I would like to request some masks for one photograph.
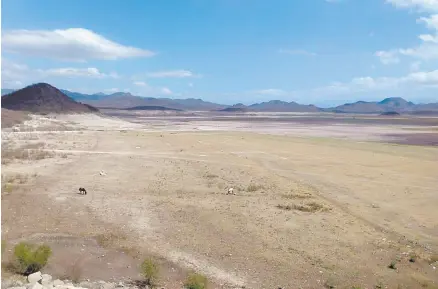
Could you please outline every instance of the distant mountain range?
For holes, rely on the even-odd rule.
[[[248,106],[240,103],[231,106],[210,102],[192,98],[186,99],[181,99],[159,98],[135,96],[129,93],[119,92],[111,94],[98,93],[96,94],[85,94],[64,90],[59,90],[64,94],[77,101],[86,104],[99,108],[114,108],[136,110],[178,110],[201,111],[243,112],[320,112],[353,113],[386,114],[390,112],[417,114],[438,114],[438,103],[420,104],[416,104],[399,97],[395,97],[387,98],[379,102],[370,102],[360,101],[353,103],[349,103],[330,108],[322,108],[312,105],[304,105],[293,102],[287,102],[279,100],[272,100],[267,102],[257,103]],[[9,94],[15,90],[9,89],[2,89],[2,95]]]

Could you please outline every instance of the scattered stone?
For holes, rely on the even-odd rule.
[[[43,289],[44,288],[41,284],[37,282],[38,283],[34,283],[30,288],[31,289]]]
[[[45,286],[49,285],[50,284],[52,280],[52,276],[48,274],[42,274],[41,284]]]
[[[57,279],[53,281],[53,285],[56,287],[56,286],[60,286],[64,285],[64,282],[61,280]]]
[[[42,279],[42,275],[39,271],[29,275],[28,278],[27,277],[29,283],[32,284],[36,283]],[[37,289],[36,287],[35,289]]]

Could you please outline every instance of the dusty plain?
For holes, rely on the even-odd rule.
[[[153,256],[161,266],[160,286],[167,288],[180,288],[188,271],[194,270],[209,277],[211,288],[395,288],[438,288],[438,118],[426,117],[341,116],[326,114],[274,114],[232,115],[199,113],[160,113],[105,110],[102,115],[60,115],[34,116],[16,129],[2,127],[2,238],[8,246],[2,261],[7,262],[14,244],[22,240],[48,243],[55,252],[46,270],[56,276],[80,275],[79,278],[114,280],[139,278],[138,265],[144,257]],[[78,187],[86,187],[88,195],[78,195]],[[235,195],[226,195],[228,187],[234,187]],[[392,261],[397,269],[387,268]]]

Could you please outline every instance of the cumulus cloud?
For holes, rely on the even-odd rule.
[[[146,96],[168,95],[172,95],[173,93],[169,88],[165,87],[155,87],[147,84],[146,82],[142,81],[135,81],[134,80],[133,85],[137,86],[139,90],[138,90],[137,94],[139,95]]]
[[[378,51],[374,54],[381,59],[379,60],[384,64],[391,64],[398,63],[400,60],[398,56],[397,55],[397,51]]]
[[[44,70],[40,69],[36,71],[42,75],[48,76],[65,77],[78,77],[101,78],[118,78],[118,75],[115,73],[107,74],[100,72],[97,68],[92,67],[88,68],[57,68]]]
[[[419,17],[416,22],[422,24],[431,31],[429,34],[422,34],[418,36],[421,43],[415,47],[407,48],[399,48],[388,51],[378,51],[376,54],[380,59],[382,63],[387,64],[399,62],[399,56],[407,56],[425,60],[438,59],[438,0],[387,0],[387,2],[399,8],[413,8],[420,12],[427,13],[428,17]]]
[[[146,76],[150,78],[183,78],[198,77],[198,75],[196,75],[192,72],[188,70],[171,70],[169,71],[162,71],[147,73]]]
[[[120,77],[117,73],[113,72],[107,74],[94,67],[84,68],[74,68],[70,67],[64,68],[37,69],[33,69],[23,64],[17,63],[3,57],[1,69],[2,81],[2,86],[10,88],[20,87],[24,84],[28,84],[33,82],[46,81],[53,78],[90,78],[99,79],[110,78],[115,79]]]
[[[149,57],[154,55],[154,52],[139,48],[123,45],[110,40],[90,30],[82,28],[72,28],[63,30],[59,29],[55,30],[13,30],[2,32],[2,48],[4,51],[42,57],[76,61],[85,61],[89,59],[94,59],[113,60],[126,58],[143,57]]]
[[[412,88],[415,87],[417,88],[427,86],[438,86],[438,70],[432,70],[434,71],[420,72],[413,72],[402,77],[381,77],[377,78],[369,77],[363,77],[353,78],[350,82],[340,83],[334,83],[327,86],[316,88],[313,90],[329,95],[333,94],[348,93],[362,92],[382,90],[386,90],[388,91],[408,86]]]

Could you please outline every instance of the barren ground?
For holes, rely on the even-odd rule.
[[[179,288],[187,270],[196,270],[210,277],[212,288],[233,288],[241,286],[248,288],[323,288],[332,285],[336,288],[371,288],[380,283],[389,288],[437,288],[438,272],[434,267],[438,252],[438,147],[419,143],[415,146],[384,143],[401,138],[403,134],[436,137],[437,131],[433,118],[426,123],[378,124],[337,123],[295,124],[286,121],[216,120],[171,120],[158,116],[154,119],[139,115],[124,119],[91,115],[36,117],[21,126],[21,132],[2,131],[2,239],[7,241],[9,254],[13,244],[22,239],[49,243],[55,251],[47,269],[54,275],[70,275],[79,262],[84,267],[81,278],[114,279],[139,277],[137,268],[142,256],[154,256],[162,267],[162,285],[168,288]],[[77,194],[79,186],[87,188],[87,196]],[[237,195],[226,195],[227,187],[233,187]],[[387,268],[391,261],[397,262],[397,271]],[[414,253],[417,257],[414,263],[407,261]],[[23,155],[16,152],[24,149],[29,152]]]

